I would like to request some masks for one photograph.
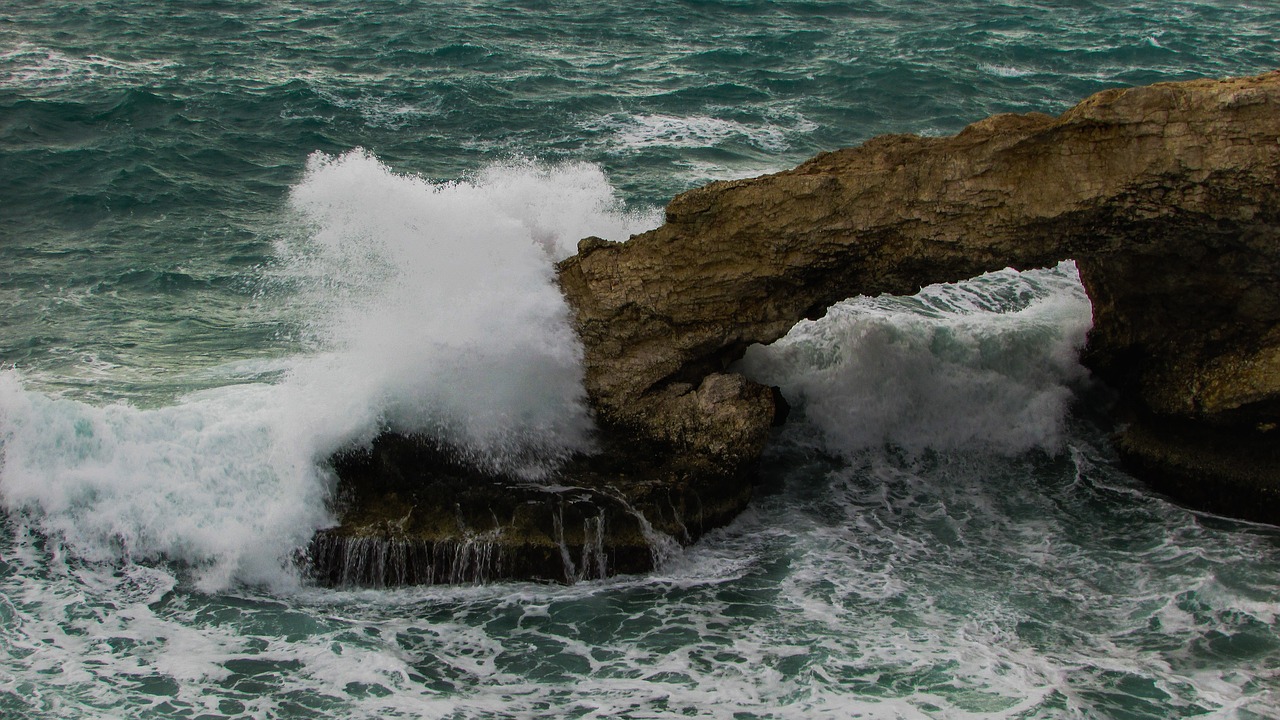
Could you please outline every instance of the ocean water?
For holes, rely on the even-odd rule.
[[[1219,0],[1002,2],[666,0],[641,8],[622,3],[365,0],[146,3],[9,0],[0,18],[0,718],[1280,718],[1280,529],[1193,512],[1167,501],[1118,469],[1108,445],[1108,393],[1076,361],[1091,315],[1072,263],[1021,273],[1009,270],[899,298],[853,298],[741,361],[743,371],[781,388],[796,410],[771,443],[751,509],[649,574],[561,586],[520,583],[371,590],[315,588],[291,561],[316,529],[330,524],[328,454],[391,428],[427,431],[465,450],[472,462],[538,479],[592,443],[577,347],[551,268],[588,234],[620,240],[656,225],[670,196],[709,180],[753,176],[886,132],[949,134],[993,112],[1061,111],[1098,89],[1168,80],[1250,74],[1280,67],[1280,6]]]

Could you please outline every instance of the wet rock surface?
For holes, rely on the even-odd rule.
[[[753,487],[748,468],[727,469],[663,446],[604,430],[597,453],[575,457],[550,478],[527,480],[480,471],[428,438],[385,433],[367,449],[352,449],[332,459],[340,483],[336,503],[342,524],[316,534],[306,559],[317,582],[335,586],[386,586],[426,583],[474,583],[505,579],[525,579],[567,583],[653,569],[666,556],[738,515],[750,499]]]

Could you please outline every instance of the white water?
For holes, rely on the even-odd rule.
[[[782,153],[790,148],[788,137],[792,134],[806,133],[815,129],[816,125],[794,111],[783,110],[775,113],[774,122],[751,124],[707,116],[635,115],[610,115],[584,124],[584,129],[594,131],[606,131],[612,150],[617,153],[631,153],[655,147],[688,148],[703,148],[712,147],[732,139],[739,139],[751,145],[771,153]]]
[[[819,321],[803,322],[772,346],[751,348],[742,364],[743,370],[760,381],[779,386],[787,398],[821,431],[824,451],[847,456],[886,444],[914,453],[927,449],[947,451],[968,448],[1015,454],[1038,448],[1056,452],[1062,445],[1073,386],[1086,382],[1087,372],[1077,361],[1091,323],[1091,309],[1073,263],[1065,262],[1054,268],[1023,273],[1006,270],[961,283],[929,286],[912,298],[858,298],[836,305]]]
[[[579,345],[568,324],[567,309],[553,281],[553,261],[572,253],[577,240],[591,233],[619,240],[654,223],[654,217],[623,213],[598,167],[580,164],[551,167],[522,163],[492,166],[467,182],[437,183],[395,173],[366,153],[357,151],[338,157],[314,156],[292,196],[299,232],[280,242],[271,286],[290,288],[279,300],[305,327],[313,352],[282,359],[283,378],[275,382],[252,380],[183,396],[170,406],[95,405],[27,390],[22,372],[0,373],[0,501],[89,561],[177,561],[195,568],[200,587],[212,591],[245,582],[284,588],[297,583],[290,555],[331,519],[325,504],[332,485],[322,461],[341,446],[369,440],[384,428],[428,432],[465,450],[474,462],[536,478],[573,451],[590,448],[591,421],[582,390]]]

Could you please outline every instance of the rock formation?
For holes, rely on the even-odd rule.
[[[602,431],[600,452],[571,459],[552,482],[529,482],[484,471],[468,465],[429,438],[384,433],[367,449],[353,449],[332,458],[339,482],[340,525],[317,533],[304,559],[316,580],[327,585],[393,586],[406,584],[469,583],[512,578],[568,583],[651,569],[682,544],[690,544],[707,530],[726,524],[742,510],[751,497],[752,483],[746,475],[710,465],[696,453],[673,452],[671,448],[628,434]]]
[[[1280,415],[1280,72],[1252,78],[1174,83],[1098,93],[1057,118],[1041,114],[993,116],[951,137],[885,136],[858,147],[820,155],[790,171],[748,180],[718,182],[680,195],[667,207],[666,225],[620,244],[588,238],[560,268],[560,280],[586,348],[587,389],[601,419],[733,466],[757,456],[775,413],[772,392],[724,369],[752,343],[770,343],[801,319],[821,316],[832,303],[856,295],[909,294],[930,283],[961,280],[1008,266],[1025,269],[1076,258],[1096,316],[1085,362],[1120,391],[1129,427],[1118,444],[1130,464],[1174,494],[1211,509],[1280,522],[1280,465],[1273,450]]]
[[[569,463],[554,487],[533,487],[506,479],[466,476],[425,441],[393,438],[338,460],[345,522],[317,538],[311,557],[322,579],[373,583],[514,576],[572,581],[585,565],[604,573],[645,569],[653,536],[670,535],[685,543],[739,511],[750,497],[749,472],[784,410],[775,391],[727,370],[750,344],[776,341],[801,319],[821,316],[836,301],[857,295],[910,294],[931,283],[960,280],[1009,266],[1025,270],[1075,258],[1096,315],[1084,361],[1120,392],[1123,427],[1117,446],[1131,467],[1179,499],[1212,510],[1280,523],[1280,145],[1280,72],[1252,78],[1174,83],[1098,93],[1062,115],[998,115],[973,124],[954,137],[885,136],[851,149],[822,154],[790,171],[748,180],[719,182],[679,195],[667,207],[666,225],[618,244],[587,237],[557,271],[585,348],[587,390],[607,447],[603,454]],[[384,568],[396,552],[421,568],[411,577]],[[479,569],[476,542],[508,559]]]

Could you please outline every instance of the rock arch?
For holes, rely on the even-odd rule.
[[[713,183],[674,198],[663,226],[619,244],[588,237],[558,271],[586,351],[586,383],[593,405],[604,422],[732,469],[757,458],[778,409],[773,392],[724,369],[752,343],[770,343],[803,318],[821,315],[833,303],[853,295],[910,294],[927,284],[964,279],[1009,266],[1025,269],[1074,258],[1096,310],[1085,363],[1120,391],[1128,427],[1118,444],[1131,466],[1182,499],[1209,509],[1280,522],[1280,435],[1273,431],[1280,423],[1280,72],[1251,78],[1161,84],[1096,94],[1057,118],[1041,114],[992,116],[951,137],[883,136],[858,147],[822,154],[792,170],[753,179]]]

